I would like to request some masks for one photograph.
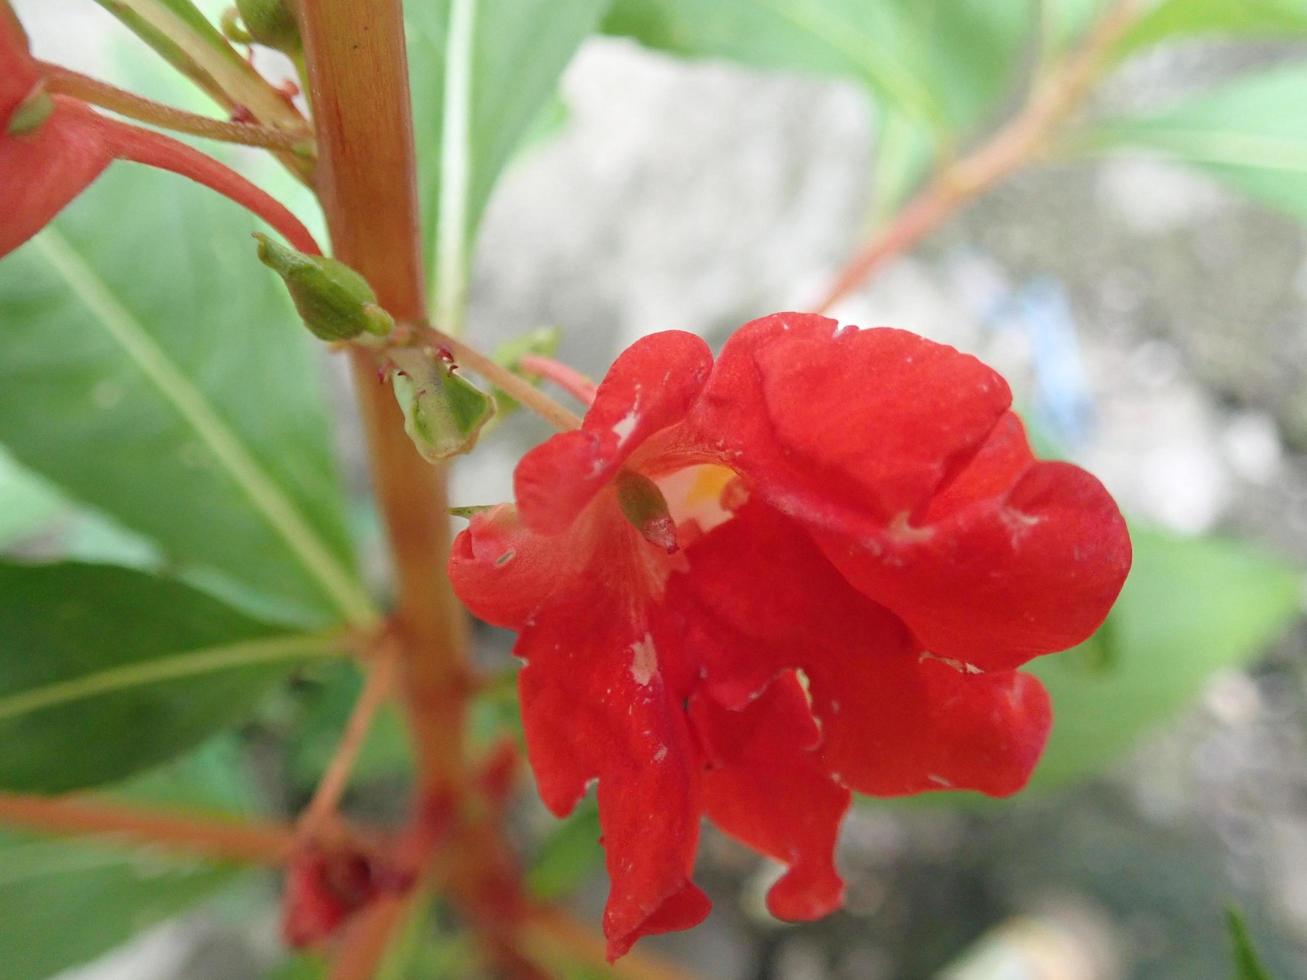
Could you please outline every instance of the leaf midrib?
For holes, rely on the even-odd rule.
[[[127,664],[23,690],[0,698],[0,723],[28,714],[125,690],[206,674],[291,660],[338,656],[337,633],[326,634],[301,634],[186,650],[145,661]]]
[[[301,512],[223,420],[212,405],[105,283],[60,233],[50,227],[35,239],[35,246],[118,345],[184,419],[295,557],[347,620],[357,625],[367,625],[378,619],[374,604],[347,569],[341,564]]]

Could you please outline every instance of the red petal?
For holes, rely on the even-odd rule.
[[[113,152],[95,122],[94,114],[79,103],[55,96],[55,110],[34,131],[17,135],[9,135],[0,130],[0,216],[0,256],[5,255],[32,237],[104,170],[113,158]]]
[[[583,525],[567,535],[543,536],[524,529],[512,505],[503,505],[473,516],[469,527],[457,536],[451,550],[448,571],[453,589],[469,610],[485,621],[508,629],[521,630],[529,619],[560,587],[575,587],[575,580],[592,557],[593,537]]]
[[[704,780],[705,811],[720,828],[763,853],[790,865],[788,872],[769,890],[768,907],[774,916],[788,920],[812,920],[830,913],[842,904],[843,884],[832,864],[839,825],[849,805],[850,793],[831,779],[814,750],[821,737],[799,683],[793,674],[777,679],[762,695],[740,711],[727,710],[703,694],[696,694],[690,704],[691,717],[711,759]]]
[[[929,659],[855,657],[840,665],[830,661],[810,670],[814,712],[822,719],[825,742],[822,752],[825,764],[843,783],[860,792],[883,797],[950,788],[971,789],[995,796],[1009,795],[1024,787],[1042,752],[1051,723],[1051,707],[1047,693],[1036,678],[1012,671],[985,674],[965,674],[942,662]]]
[[[932,494],[977,449],[1011,402],[1004,379],[974,358],[907,332],[888,328],[838,330],[835,320],[809,314],[784,313],[751,322],[739,330],[724,347],[695,419],[705,441],[724,441],[733,463],[778,508],[813,523],[838,526],[873,518],[883,524],[923,508]]]
[[[810,679],[814,713],[822,720],[824,763],[853,790],[884,795],[912,793],[947,785],[999,795],[1013,792],[1025,782],[1041,750],[1049,723],[1048,700],[1037,680],[1013,673],[970,674],[923,655],[923,649],[901,622],[849,585],[797,524],[754,500],[740,509],[734,519],[706,534],[685,551],[691,573],[671,579],[670,588],[692,594],[718,643],[708,650],[707,679],[711,690],[737,701],[748,685],[783,668],[802,668]]]
[[[682,420],[701,389],[712,365],[711,353],[702,339],[684,332],[670,331],[643,337],[620,355],[601,384],[580,430],[559,434],[524,456],[515,471],[515,495],[524,522],[534,530],[555,534],[568,527],[596,494],[648,437]]]
[[[27,38],[19,22],[6,4],[0,7],[0,136],[7,128],[11,113],[19,104],[25,100],[37,83],[40,77],[31,55]]]
[[[854,538],[827,532],[815,533],[823,549],[854,586],[901,615],[931,653],[988,671],[1013,668],[1038,655],[1066,649],[1086,639],[1103,621],[1121,589],[1130,566],[1131,552],[1127,528],[1112,498],[1092,475],[1067,463],[1033,461],[1018,422],[1010,415],[974,460],[931,506],[921,527],[899,524],[880,534]]]
[[[523,632],[516,651],[528,661],[519,681],[529,757],[543,802],[559,816],[569,813],[592,779],[598,778],[598,801],[611,888],[604,920],[610,958],[621,956],[641,935],[689,927],[707,915],[708,901],[689,880],[697,846],[700,809],[700,761],[675,684],[676,632],[668,627],[642,622],[634,612],[623,616],[613,604],[592,602],[593,596],[580,596],[574,602],[554,604]]]

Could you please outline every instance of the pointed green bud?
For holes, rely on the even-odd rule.
[[[389,355],[396,369],[392,376],[392,386],[405,420],[405,430],[421,455],[430,462],[437,462],[468,451],[474,446],[481,431],[495,413],[495,401],[457,373],[455,366],[419,349],[398,347],[390,350]]]
[[[257,43],[287,53],[298,53],[302,46],[298,25],[292,0],[235,0],[240,17],[249,36]]]
[[[665,498],[655,483],[646,476],[625,468],[619,472],[615,482],[619,506],[626,518],[648,542],[666,550],[670,554],[677,550],[676,527]]]
[[[48,119],[55,109],[55,101],[40,83],[14,108],[6,128],[6,134],[16,136],[35,131]]]
[[[349,340],[365,333],[384,337],[395,326],[392,317],[376,304],[375,293],[363,277],[344,263],[328,257],[307,254],[273,240],[265,235],[256,233],[259,260],[281,276],[304,323],[319,338],[329,341]]]

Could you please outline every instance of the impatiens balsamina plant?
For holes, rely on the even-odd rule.
[[[899,328],[842,325],[816,311],[765,314],[736,329],[716,354],[694,333],[653,331],[623,351],[597,386],[557,360],[543,333],[492,356],[461,337],[470,239],[488,188],[573,51],[610,6],[599,0],[546,5],[551,34],[520,72],[541,97],[521,111],[486,107],[472,90],[491,2],[437,0],[443,63],[412,65],[444,98],[418,110],[439,114],[439,175],[419,170],[401,0],[248,0],[215,26],[188,0],[104,0],[104,6],[221,106],[229,119],[191,114],[37,59],[13,8],[0,0],[0,254],[47,254],[128,356],[124,377],[161,398],[168,424],[135,420],[134,460],[200,447],[183,479],[228,481],[155,499],[112,459],[92,478],[23,429],[2,432],[14,458],[158,546],[159,568],[0,563],[0,658],[0,736],[29,754],[3,770],[0,824],[48,833],[101,835],[217,861],[273,865],[282,877],[282,936],[325,957],[337,980],[378,976],[436,896],[474,940],[478,962],[494,976],[552,976],[562,963],[608,958],[628,977],[672,975],[634,944],[643,936],[694,927],[710,910],[693,874],[703,819],[786,868],[766,897],[778,920],[815,920],[841,907],[844,888],[833,858],[840,825],[855,795],[893,797],[956,789],[1007,797],[1027,785],[1055,721],[1046,688],[1022,665],[1084,642],[1103,624],[1131,569],[1131,542],[1117,505],[1094,476],[1069,463],[1037,460],[1004,379],[974,357]],[[109,170],[135,164],[172,172],[220,194],[262,221],[253,238],[222,237],[251,281],[286,289],[278,303],[351,364],[393,573],[386,603],[355,572],[343,523],[304,494],[323,470],[257,440],[300,424],[290,411],[257,417],[215,394],[231,370],[181,362],[205,346],[152,335],[48,226]],[[295,822],[232,822],[116,798],[60,796],[134,775],[249,717],[272,681],[341,652],[354,656],[364,679],[335,751]],[[512,730],[472,736],[472,705],[504,685],[472,670],[465,612],[517,634],[514,673],[527,761],[544,806],[565,818],[594,787],[610,886],[601,940],[526,888],[503,824],[520,775]],[[820,310],[1032,155],[1077,103],[1136,12],[1122,2],[1056,64],[1016,121],[911,202],[843,271]],[[451,508],[466,525],[452,541],[446,468],[521,405],[560,430],[516,464],[512,502]],[[360,822],[339,807],[373,721],[391,700],[406,724],[416,778],[405,820]],[[198,138],[259,147],[302,188],[282,202],[192,144]],[[234,44],[278,49],[300,84],[273,86]],[[214,516],[234,497],[250,507],[249,526]],[[44,377],[46,363],[25,347],[13,372]],[[315,228],[317,202],[332,247],[326,256],[293,208]],[[544,381],[585,405],[582,418],[543,392]],[[126,201],[105,238],[119,235],[140,201]],[[476,126],[494,124],[506,138],[479,144]],[[151,254],[136,254],[137,278],[155,276]],[[88,438],[82,460],[117,454]],[[430,312],[424,274],[430,251],[436,283]],[[79,398],[76,375],[48,398]],[[229,686],[204,686],[208,671],[224,671]],[[544,16],[524,0],[511,16]]]

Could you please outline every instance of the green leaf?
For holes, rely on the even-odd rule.
[[[1144,149],[1199,167],[1249,195],[1307,220],[1307,115],[1299,110],[1307,99],[1307,64],[1300,63],[1242,77],[1211,89],[1167,111],[1148,117],[1108,121],[1088,135],[1089,146]]]
[[[362,689],[363,679],[353,663],[325,665],[305,684],[297,685],[296,709],[288,726],[291,734],[287,760],[292,778],[303,787],[312,788],[334,755],[353,708]],[[353,772],[358,779],[402,777],[411,771],[411,753],[409,736],[400,711],[394,704],[386,704],[379,709],[360,750]]]
[[[1234,967],[1233,980],[1272,980],[1271,975],[1262,963],[1253,945],[1245,923],[1237,909],[1230,907],[1226,913],[1228,930],[1233,950]]]
[[[1058,785],[1096,773],[1136,743],[1140,736],[1193,701],[1214,672],[1250,661],[1298,615],[1302,574],[1252,548],[1220,540],[1183,538],[1163,532],[1133,528],[1134,568],[1104,628],[1086,644],[1065,653],[1038,658],[1025,668],[1042,679],[1054,700],[1054,724],[1048,747],[1031,783],[1036,786]]]
[[[571,893],[588,877],[602,866],[604,854],[600,841],[601,833],[597,806],[592,799],[585,799],[541,844],[534,862],[526,877],[526,882],[532,895],[543,901],[553,901]]]
[[[1218,35],[1280,39],[1307,34],[1307,0],[1163,0],[1134,24],[1116,45],[1115,54],[1123,56],[1162,42]]]
[[[21,464],[152,541],[177,568],[205,568],[252,589],[278,618],[316,625],[371,617],[372,604],[356,580],[329,443],[318,370],[282,286],[251,259],[248,235],[254,220],[225,200],[175,177],[125,166],[108,172],[43,234],[0,263],[0,440]]]
[[[240,56],[198,8],[189,0],[119,0],[95,0],[115,16],[176,69],[188,77],[221,104],[230,103],[217,79],[166,32],[160,29],[153,21],[155,10],[162,8],[184,26],[195,43],[208,47],[235,66],[244,71]]]
[[[237,880],[244,873],[238,869],[109,844],[62,838],[43,838],[30,834],[0,833],[0,950],[4,950],[4,980],[40,980],[106,952]],[[115,789],[115,795],[236,815],[247,811],[253,793],[249,776],[236,759],[233,741],[222,737],[204,745],[200,751]]]
[[[1108,6],[1106,0],[1038,0],[1045,55],[1057,55],[1063,53],[1085,34],[1089,28]]]
[[[691,57],[726,58],[757,68],[786,70],[859,80],[895,111],[927,124],[939,134],[972,126],[1006,94],[1021,63],[1019,51],[1032,22],[1028,0],[772,0],[616,0],[603,28],[611,33],[631,36],[649,47]]]
[[[433,308],[442,327],[458,329],[465,287],[467,263],[476,229],[497,178],[540,114],[552,110],[550,103],[558,77],[582,41],[595,29],[609,0],[410,0],[405,6],[409,42],[415,130],[423,205],[424,238],[435,267]],[[460,14],[451,32],[451,14]]]
[[[59,513],[63,505],[56,492],[17,465],[4,453],[0,451],[0,549],[31,533]]]
[[[8,789],[52,793],[111,782],[177,755],[243,717],[269,687],[301,663],[340,652],[337,642],[326,636],[293,633],[254,620],[188,586],[124,568],[70,563],[40,566],[0,563],[0,631],[5,653],[0,662],[0,785]]]

